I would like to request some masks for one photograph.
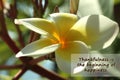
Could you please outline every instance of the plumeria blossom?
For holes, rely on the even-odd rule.
[[[54,13],[50,15],[50,19],[48,20],[40,18],[34,18],[20,19],[16,19],[15,22],[17,24],[21,24],[33,31],[42,35],[43,37],[36,41],[29,44],[19,52],[17,53],[16,57],[29,56],[41,56],[55,52],[55,57],[58,67],[65,72],[70,73],[71,73],[71,55],[75,53],[79,54],[80,55],[83,53],[89,53],[90,50],[99,50],[105,48],[106,48],[111,45],[112,41],[113,42],[117,35],[119,31],[118,25],[117,23],[102,15],[91,15],[80,18],[76,15],[68,13]],[[90,56],[85,56],[88,57]],[[82,71],[82,68],[81,69]]]

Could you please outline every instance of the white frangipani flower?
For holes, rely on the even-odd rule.
[[[29,44],[19,52],[17,53],[16,57],[28,56],[32,56],[36,55],[41,56],[55,52],[55,57],[58,67],[65,72],[70,73],[71,73],[71,54],[78,53],[80,56],[82,52],[83,53],[89,53],[89,49],[98,50],[108,47],[108,45],[109,47],[116,37],[119,31],[119,28],[117,23],[113,21],[102,15],[92,15],[86,16],[80,19],[79,19],[77,15],[72,14],[68,13],[54,13],[50,15],[51,20],[48,20],[40,18],[36,18],[20,19],[16,19],[15,22],[17,24],[21,24],[28,28],[29,29],[46,37],[44,37],[36,41]],[[88,57],[87,55],[86,57]]]

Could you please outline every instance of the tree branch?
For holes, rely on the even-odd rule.
[[[0,70],[7,69],[18,69],[23,68],[23,64],[18,64],[20,65],[0,65]]]
[[[60,12],[59,11],[58,5],[57,7],[56,5],[53,12],[56,13]]]
[[[35,32],[31,31],[30,32],[30,36],[28,44],[29,43],[30,43],[34,41],[33,39],[34,37]]]
[[[45,0],[45,4],[43,8],[43,11],[44,13],[48,5],[48,0]]]
[[[27,68],[25,67],[19,71],[12,80],[18,80],[27,70]]]
[[[24,47],[25,45],[21,31],[19,27],[19,26],[14,23],[14,19],[17,18],[17,13],[18,15],[16,4],[16,0],[14,0],[14,3],[12,4],[10,4],[10,9],[8,11],[7,15],[12,21],[15,26],[14,27],[16,28],[18,35],[18,40],[20,44],[21,47]]]
[[[70,13],[76,14],[78,9],[79,4],[79,0],[70,0]]]
[[[0,12],[0,25],[1,23],[0,28],[1,29],[0,32],[1,33],[0,36],[1,37],[3,41],[5,41],[8,45],[13,51],[13,52],[17,53],[19,50],[19,49],[14,42],[10,37],[8,34],[5,22],[3,11],[3,9],[1,9]],[[0,5],[3,5],[2,0],[0,0]],[[3,8],[2,6],[1,8]]]
[[[42,17],[44,12],[43,11],[42,0],[32,0],[34,11],[34,17]]]
[[[29,42],[27,43],[30,43],[39,39],[40,36],[41,35],[33,31],[31,31],[30,36]]]
[[[37,58],[30,61],[29,64],[34,65],[43,60],[53,60],[54,62],[55,58],[55,54],[53,53],[49,54],[48,54]]]
[[[4,34],[8,34],[7,31],[6,27],[3,26],[6,26],[4,17],[3,10],[3,4],[2,0],[0,0],[0,32],[1,34],[0,35]]]
[[[32,60],[29,62],[29,64],[34,65],[41,61],[46,59],[46,55]]]
[[[40,66],[36,66],[38,65],[30,67],[31,70],[42,75],[43,76],[45,76],[51,80],[67,80],[61,77],[55,73],[49,71],[45,69]]]
[[[21,31],[18,25],[15,24],[15,25],[19,38],[18,40],[21,46],[22,49],[25,45]]]

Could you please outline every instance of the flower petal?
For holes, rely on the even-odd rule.
[[[79,73],[85,69],[86,66],[87,68],[87,65],[88,61],[85,62],[81,64],[84,64],[84,66],[78,66],[74,68],[73,73],[74,74],[75,74]]]
[[[55,13],[50,15],[53,20],[55,23],[58,30],[60,34],[60,36],[61,36],[65,35],[76,22],[78,20],[78,16],[74,15],[75,14],[63,13]]]
[[[19,52],[17,53],[16,57],[29,56],[37,56],[35,55],[41,56],[54,52],[59,46],[59,44],[52,44],[51,40],[47,39],[40,39],[40,40],[33,42],[29,44]]]
[[[64,48],[60,48],[56,51],[55,55],[57,64],[60,69],[65,72],[69,73],[73,73],[74,69],[73,67],[71,70],[71,55],[73,54],[77,54],[81,55],[83,53],[88,53],[89,51],[87,47],[83,42],[79,41],[75,41],[73,42],[69,42],[65,44],[68,45]],[[87,55],[86,57],[88,57]],[[73,63],[75,63],[74,61]]]
[[[111,45],[114,40],[116,37],[119,31],[119,28],[117,23],[113,21],[102,15],[89,15],[91,16],[87,16],[82,18],[74,25],[69,33],[67,38],[70,40],[80,40],[86,43],[86,44],[91,46],[93,50],[94,49],[98,49],[105,48]],[[74,34],[77,33],[76,35]]]
[[[53,22],[43,19],[39,18],[29,18],[27,19],[15,19],[15,23],[17,24],[21,24],[28,28],[29,28],[29,29],[41,34],[48,34],[46,33],[52,34],[55,30],[56,32],[55,27],[55,26]]]

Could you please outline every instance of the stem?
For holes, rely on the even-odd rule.
[[[7,15],[12,21],[14,23],[14,19],[17,18],[17,13],[18,15],[16,4],[16,0],[14,0],[14,3],[12,4],[10,4],[10,9],[8,11],[8,15]],[[14,24],[15,25],[14,27],[16,28],[18,35],[18,41],[21,47],[23,48],[25,45],[21,31],[18,25]]]
[[[38,11],[41,15],[38,17],[42,17],[44,12],[43,10],[42,1],[43,0],[39,0],[39,4],[38,2],[39,6],[38,8],[39,10]],[[34,10],[35,10],[35,9],[34,8]]]
[[[35,41],[39,39],[40,35],[41,34],[39,34],[35,32],[34,31],[34,35],[32,41]]]
[[[45,4],[43,8],[43,11],[44,13],[48,5],[48,0],[45,0]]]
[[[70,0],[70,13],[76,14],[78,9],[79,4],[79,0]]]
[[[0,0],[0,11],[3,10],[3,2]]]
[[[23,64],[19,64],[21,65],[0,65],[0,70],[7,69],[19,69],[23,67]]]
[[[11,51],[12,49],[15,54],[19,51],[19,49],[10,37],[6,34],[7,35],[1,35],[1,39],[6,42],[6,44],[10,47]]]
[[[29,43],[33,42],[33,40],[35,32],[31,31],[30,34],[30,36]]]
[[[18,80],[27,70],[27,68],[24,68],[18,72],[12,80]]]
[[[0,35],[5,34],[7,34],[7,30],[6,27],[3,26],[6,26],[4,17],[3,12],[3,5],[2,0],[0,0],[0,32],[1,34]]]
[[[29,42],[27,43],[30,43],[39,39],[40,35],[41,34],[36,33],[32,31],[31,30]]]
[[[39,0],[32,0],[34,11],[34,17],[42,17],[44,12],[43,11],[42,0],[37,1]]]
[[[23,38],[21,32],[21,31],[18,25],[15,25],[19,38],[18,40],[22,48],[26,45],[25,44],[23,40]]]
[[[3,11],[3,9],[1,9],[0,12],[0,25],[1,23],[0,27],[1,31],[0,34],[1,32],[0,37],[1,37],[3,41],[5,41],[8,45],[13,51],[13,52],[17,53],[19,50],[19,49],[14,42],[10,37],[8,34],[5,22]],[[0,0],[0,5],[3,5],[2,0]],[[2,6],[2,8],[3,8],[3,7]]]
[[[21,30],[20,30],[19,26],[15,24],[15,27],[17,31],[19,38],[18,40],[21,46],[22,47],[26,46],[25,45],[24,41]],[[17,13],[16,0],[14,0],[13,9],[14,14],[13,17],[14,17],[13,21],[14,23],[14,19],[17,18],[17,14],[19,13]]]
[[[37,58],[30,61],[29,64],[34,65],[41,61],[46,59],[47,60],[51,60],[55,61],[55,53],[50,53],[52,54],[48,54]]]
[[[34,65],[43,60],[45,60],[46,56],[46,55],[32,60],[29,62],[29,64]]]
[[[42,0],[37,1],[39,0],[32,0],[34,11],[34,17],[42,17],[43,15],[43,11]],[[40,35],[41,34],[36,33],[32,31],[31,30],[31,34],[30,38],[29,43],[34,41],[38,39],[39,39]]]
[[[54,11],[56,13],[60,12],[59,11],[59,10],[58,6],[55,6]]]

